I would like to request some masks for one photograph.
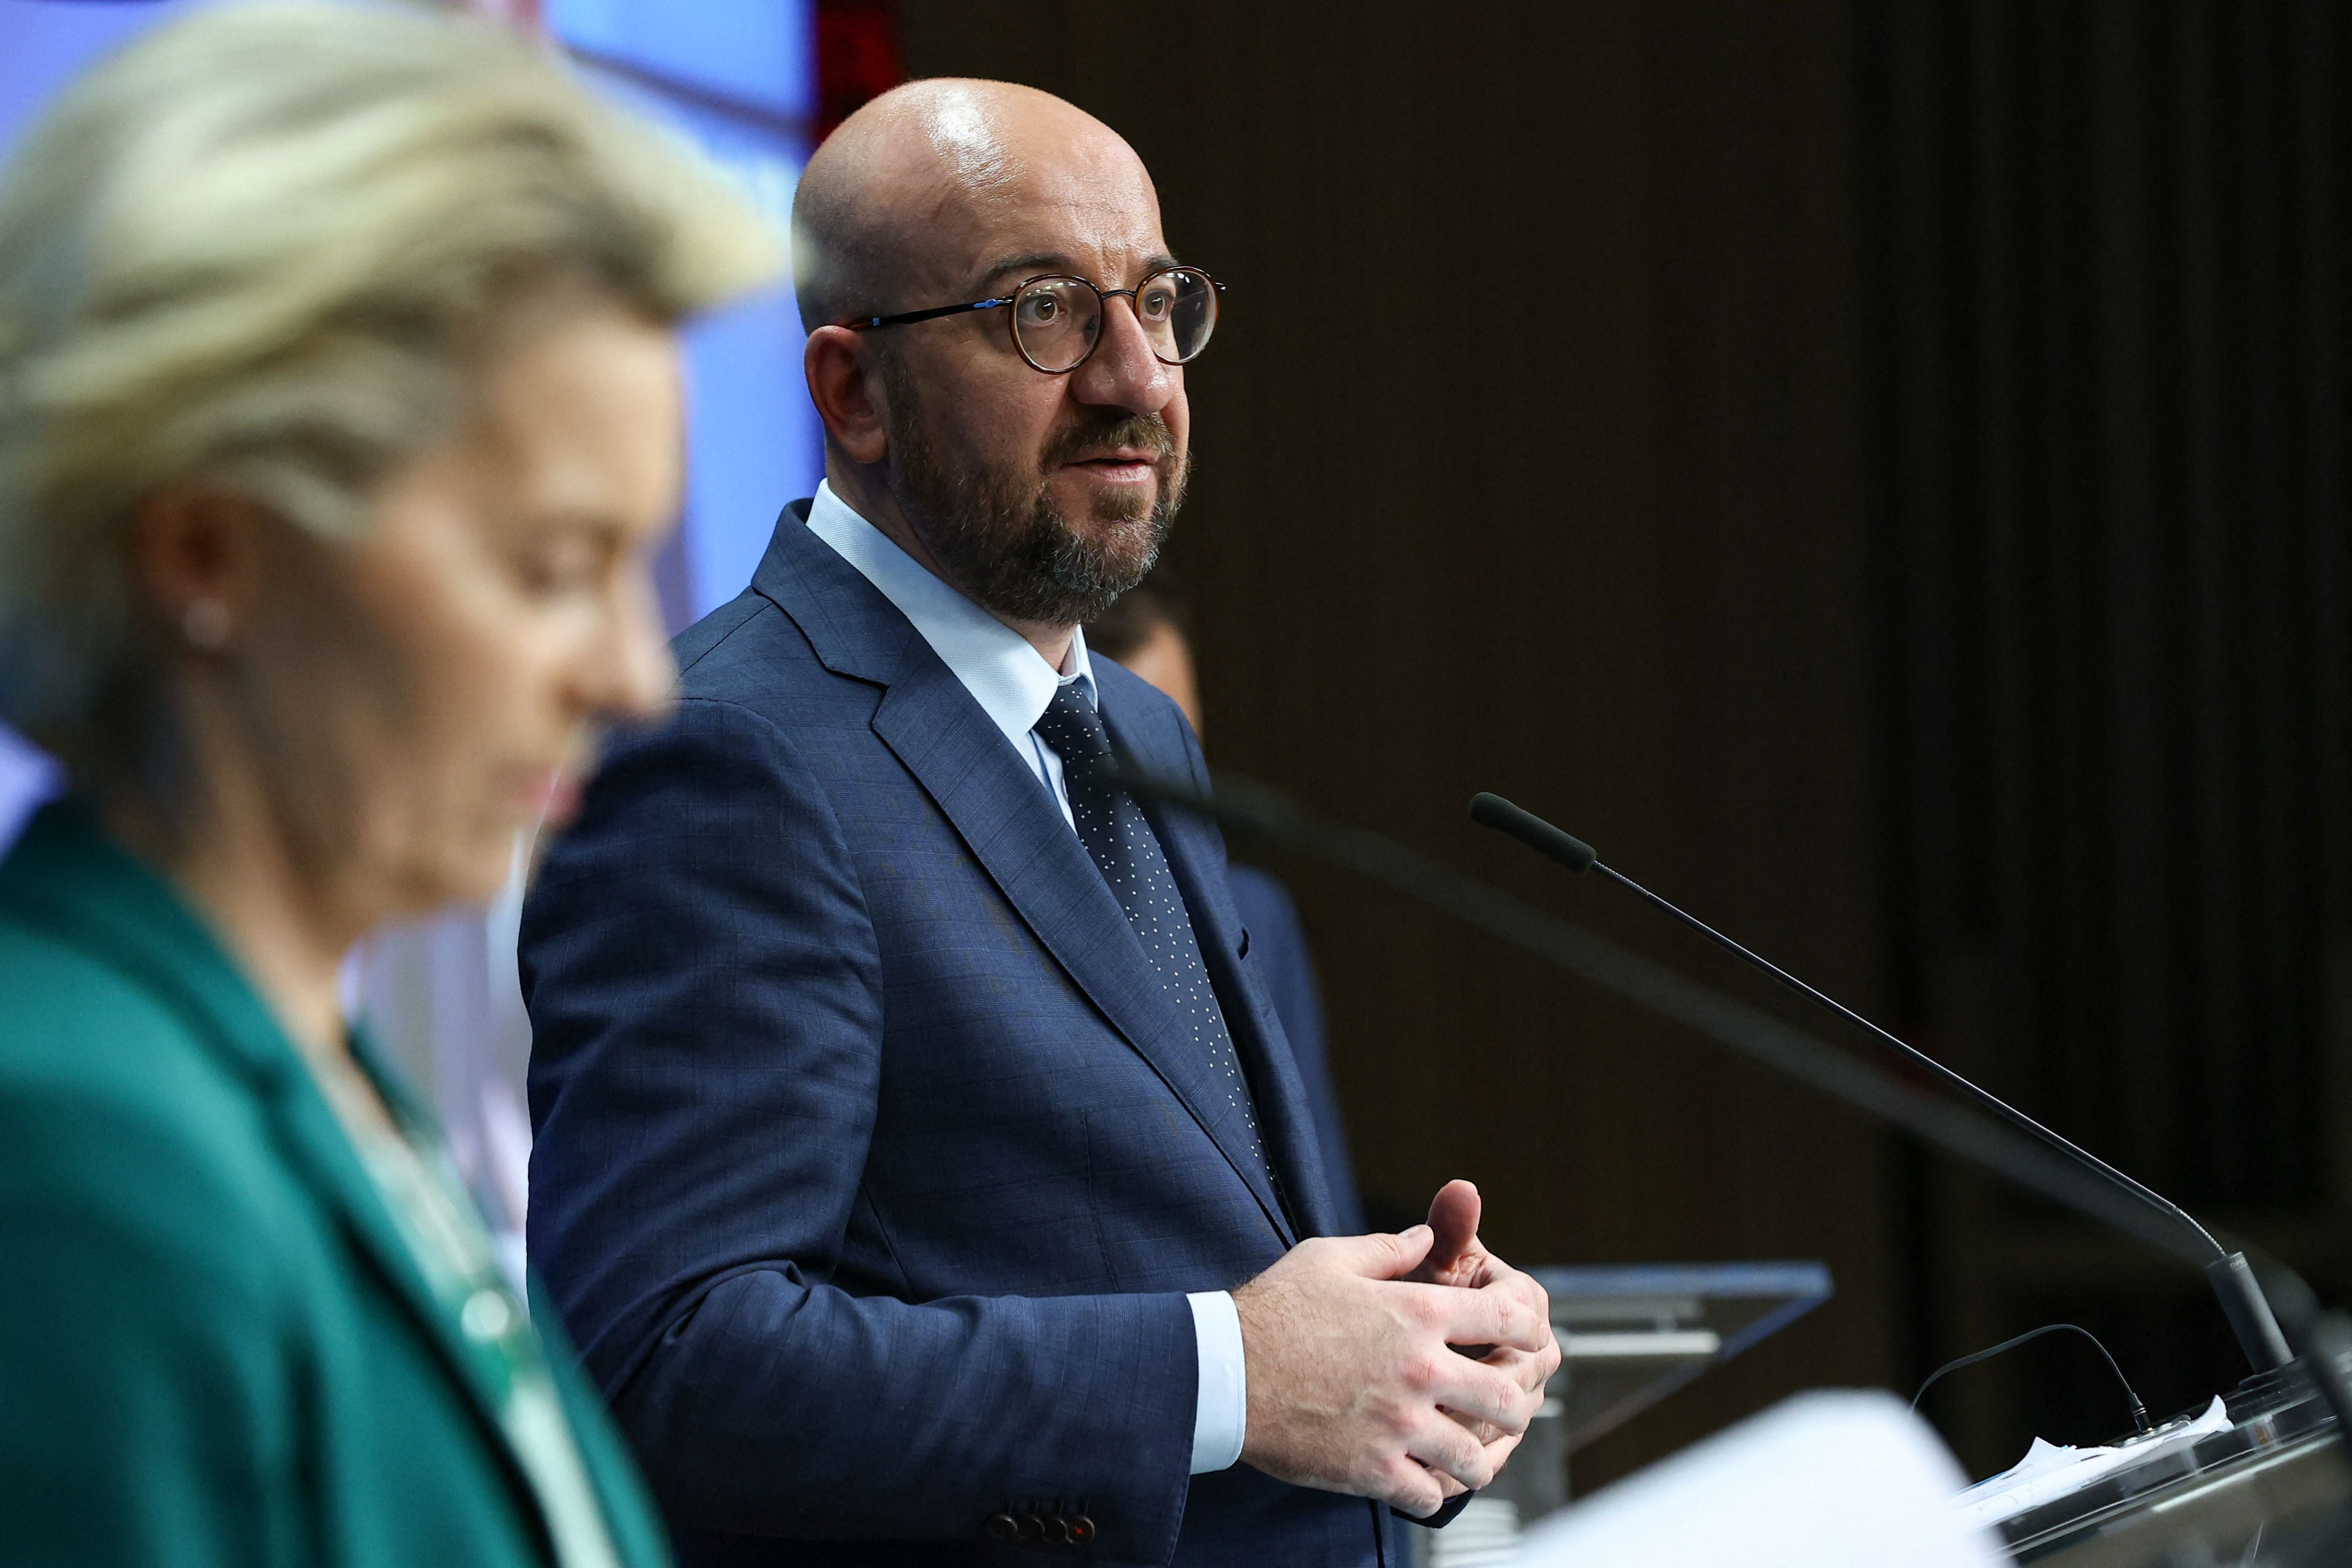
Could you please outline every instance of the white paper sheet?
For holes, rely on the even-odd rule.
[[[2231,1426],[2222,1399],[2216,1396],[2205,1413],[2179,1430],[2149,1441],[2121,1447],[2057,1446],[2036,1437],[2017,1466],[1968,1488],[1956,1500],[1962,1517],[1969,1522],[1990,1526],[2022,1511],[2065,1496],[2121,1467],[2138,1463]]]
[[[1874,1391],[1801,1394],[1541,1521],[1528,1531],[1520,1555],[1523,1568],[1991,1568],[2011,1561],[1990,1532],[1969,1528],[1958,1517],[1952,1499],[1966,1479],[1930,1427],[1892,1395]]]

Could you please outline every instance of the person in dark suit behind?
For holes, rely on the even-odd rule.
[[[1167,254],[1149,176],[1118,136],[1055,98],[1003,84],[938,80],[897,89],[854,115],[811,159],[794,200],[807,383],[826,426],[826,483],[786,510],[747,591],[677,638],[682,692],[672,724],[613,746],[576,826],[551,847],[523,918],[520,974],[533,1022],[531,1254],[649,1474],[690,1563],[1022,1562],[1034,1549],[1121,1563],[1351,1565],[1377,1560],[1382,1501],[1426,1517],[1491,1478],[1521,1435],[1558,1361],[1541,1289],[1478,1243],[1476,1190],[1454,1182],[1405,1234],[1339,1238],[1306,1096],[1225,889],[1222,841],[1204,821],[1139,807],[1092,768],[1115,745],[1179,776],[1205,776],[1190,729],[1160,692],[1087,652],[1077,628],[1147,571],[1181,491],[1190,434],[1181,369],[1214,325],[1215,286]]]
[[[1321,992],[1302,923],[1287,889],[1269,870],[1239,862],[1228,862],[1228,887],[1254,960],[1280,1024],[1309,1100],[1337,1225],[1350,1235],[1365,1229],[1364,1208],[1338,1097],[1329,1068]],[[1131,590],[1084,627],[1089,651],[1118,663],[1167,695],[1184,715],[1199,741],[1205,730],[1185,605],[1161,574]]]

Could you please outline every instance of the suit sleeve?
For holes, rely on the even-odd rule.
[[[1159,1563],[1171,1555],[1186,1495],[1197,1372],[1192,1319],[1183,1295],[953,1298],[919,1303],[844,1291],[830,1281],[856,1207],[877,1103],[884,1037],[884,974],[855,863],[823,789],[775,725],[732,704],[688,699],[666,730],[622,742],[592,787],[582,820],[551,852],[524,912],[520,973],[533,1024],[531,1257],[676,1526],[767,1537],[982,1539],[990,1515],[1082,1503],[1099,1531],[1096,1560]]]

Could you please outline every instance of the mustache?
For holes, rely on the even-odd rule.
[[[1164,464],[1175,455],[1175,442],[1164,421],[1156,414],[1105,411],[1091,411],[1076,425],[1050,437],[1040,455],[1041,467],[1049,468],[1059,463],[1088,458],[1106,451],[1129,448],[1150,452],[1155,464]]]

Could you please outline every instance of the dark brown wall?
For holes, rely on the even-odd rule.
[[[1126,6],[908,0],[900,13],[909,72],[1011,77],[1064,94],[1125,132],[1156,174],[1173,244],[1233,285],[1218,342],[1191,374],[1201,468],[1170,559],[1195,604],[1213,760],[1409,841],[1754,995],[1717,961],[1592,885],[1574,885],[1465,823],[1468,795],[1493,787],[1597,840],[1610,858],[1863,1005],[1883,969],[1875,855],[1873,626],[1864,516],[1850,42],[1844,5],[1595,1],[1536,6],[1194,5],[1173,29]],[[1397,1213],[1455,1173],[1481,1181],[1496,1246],[1525,1262],[1823,1258],[1840,1285],[1832,1307],[1579,1459],[1585,1486],[1803,1385],[1894,1377],[1886,1151],[1858,1123],[1381,893],[1278,859],[1300,897],[1329,991],[1333,1057],[1368,1187]]]
[[[2352,287],[2352,26],[2339,0],[2118,5],[2040,0],[1877,0],[1860,44],[1865,234],[1872,237],[1874,529],[1886,571],[1890,931],[1894,1003],[1936,1048],[2138,1176],[2337,1289],[2352,1275],[2352,542],[2347,514],[2347,287]],[[2058,1317],[2095,1327],[2157,1408],[2199,1404],[2245,1369],[2200,1281],[1936,1176],[1922,1217],[1927,1340],[1981,1345]],[[2104,1371],[2078,1346],[2056,1340],[1942,1388],[1927,1406],[1979,1465],[2014,1454],[2037,1426],[2055,1441],[2099,1436],[2096,1425],[2053,1430],[2053,1400],[2111,1424],[2121,1406]]]

